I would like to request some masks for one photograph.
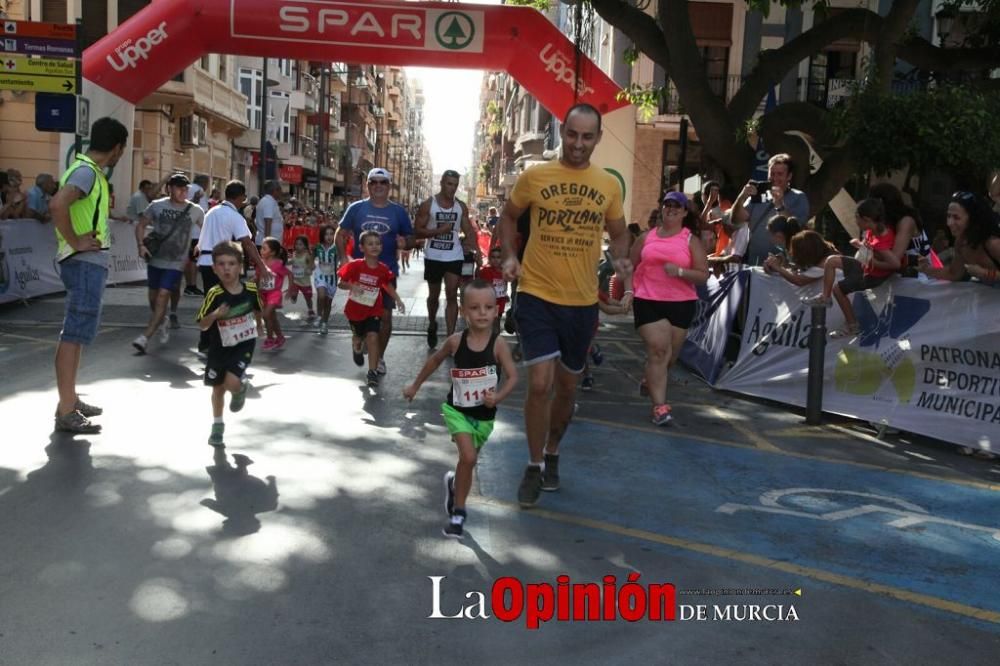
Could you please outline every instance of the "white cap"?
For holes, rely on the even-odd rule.
[[[384,168],[377,167],[370,170],[367,175],[367,179],[370,180],[374,177],[382,177],[390,181],[392,180],[390,173]]]

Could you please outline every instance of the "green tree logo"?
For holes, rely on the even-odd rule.
[[[475,35],[475,25],[471,18],[466,14],[458,12],[444,12],[437,20],[435,24],[435,36],[439,44],[446,49],[453,50],[463,49],[471,43]]]

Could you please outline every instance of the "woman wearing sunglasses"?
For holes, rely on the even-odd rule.
[[[670,407],[666,400],[668,368],[677,358],[695,313],[698,298],[695,285],[705,283],[708,277],[706,251],[697,233],[692,233],[692,227],[697,230],[697,216],[689,211],[687,197],[681,192],[669,192],[663,197],[658,226],[642,234],[633,245],[630,259],[635,267],[633,281],[635,289],[633,304],[635,326],[646,347],[647,358],[645,366],[644,381],[652,401],[652,423],[665,426],[672,418]]]
[[[959,281],[973,277],[986,284],[1000,287],[1000,225],[995,214],[984,200],[969,192],[956,192],[952,197],[947,209],[946,224],[954,240],[954,255],[948,266],[934,269],[926,258],[922,258],[919,264],[919,270],[931,277],[944,280]]]

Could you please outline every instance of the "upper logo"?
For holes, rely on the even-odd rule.
[[[475,23],[467,14],[452,11],[441,14],[435,22],[435,37],[439,45],[450,50],[459,50],[468,46],[473,40],[475,36]]]
[[[168,36],[165,30],[166,22],[161,22],[157,27],[151,30],[144,36],[136,40],[134,44],[129,39],[117,48],[114,55],[108,55],[107,60],[114,70],[120,72],[135,68],[140,60],[146,60],[151,49],[165,40]]]

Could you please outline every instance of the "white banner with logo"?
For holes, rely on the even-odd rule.
[[[59,267],[56,261],[56,241],[53,224],[31,220],[8,220],[0,222],[0,304],[64,291],[59,274]],[[108,225],[111,237],[109,284],[146,280],[146,266],[137,253],[134,228],[132,224],[111,220]]]
[[[893,278],[878,289],[849,295],[861,328],[861,335],[827,342],[823,394],[823,410],[926,435],[964,446],[1000,452],[1000,290],[979,284]],[[755,270],[751,274],[748,309],[737,362],[716,382],[715,387],[804,407],[806,402],[810,309],[800,304],[800,297],[818,292],[818,285],[798,288],[783,279]],[[842,328],[845,321],[837,304],[827,310],[827,329]]]

